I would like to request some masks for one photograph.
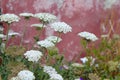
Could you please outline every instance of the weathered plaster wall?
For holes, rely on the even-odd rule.
[[[24,12],[30,12],[35,13],[44,12],[48,12],[54,14],[58,17],[59,21],[63,21],[67,23],[72,26],[73,30],[72,33],[67,33],[66,35],[62,35],[62,38],[63,40],[58,46],[60,49],[65,55],[68,60],[70,60],[74,57],[81,52],[81,45],[80,47],[79,42],[80,38],[76,35],[80,32],[83,31],[88,31],[94,33],[99,37],[100,35],[100,29],[101,23],[106,17],[106,16],[111,14],[112,11],[113,13],[118,16],[114,19],[119,21],[120,13],[120,0],[2,0],[2,12],[5,13],[13,13],[18,14]],[[31,28],[28,28],[28,30],[26,34],[25,42],[27,42],[27,44],[32,45],[33,38],[32,40],[32,38],[37,32]],[[22,33],[25,21],[22,20],[18,23],[16,23],[12,25],[12,28],[16,31],[20,33]],[[43,38],[47,36],[55,34],[54,33],[54,32],[48,28],[44,31]],[[28,27],[29,26],[33,23],[37,23],[39,21],[34,20],[30,20]],[[17,39],[14,43],[18,43]]]

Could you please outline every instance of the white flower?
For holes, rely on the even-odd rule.
[[[27,57],[28,61],[37,62],[38,62],[42,55],[43,55],[42,52],[35,50],[29,50],[31,51],[27,51],[24,55],[26,59]]]
[[[54,43],[50,42],[52,41],[44,40],[40,40],[42,41],[39,41],[36,43],[42,47],[49,48],[50,47],[54,47],[55,46]]]
[[[43,71],[48,74],[49,74],[50,78],[50,80],[63,80],[62,76],[56,72],[56,71],[53,67],[49,66],[44,66]]]
[[[57,74],[56,70],[54,68],[50,66],[44,66],[43,70],[44,72],[49,74],[49,75],[53,74]]]
[[[51,29],[52,27],[55,31],[59,32],[68,33],[66,32],[71,32],[72,30],[72,29],[69,25],[64,22],[56,22],[51,24]]]
[[[17,76],[20,80],[35,80],[35,76],[34,76],[33,72],[32,72],[28,70],[23,70],[19,72]]]
[[[54,43],[58,42],[56,43],[59,43],[61,40],[62,42],[62,39],[56,36],[50,36],[45,39]]]
[[[84,38],[88,40],[95,41],[99,39],[92,33],[90,33],[85,31],[83,32],[78,33],[79,36]]]
[[[9,31],[8,36],[10,36],[21,35],[18,33],[13,31]]]
[[[38,13],[33,16],[40,19],[40,21],[43,21],[45,23],[49,23],[55,21],[57,19],[56,16],[49,13]]]
[[[85,58],[81,58],[79,59],[83,62],[81,63],[86,63],[88,61],[87,57],[83,57]]]
[[[94,59],[91,55],[91,57],[87,57],[81,58],[79,59],[83,62],[81,63],[85,63],[89,60],[91,60],[91,65],[93,65],[95,61],[95,57]]]
[[[0,38],[5,38],[6,36],[4,34],[0,34]]]
[[[20,19],[17,15],[13,14],[2,14],[0,17],[0,21],[5,22],[10,24],[10,23],[14,22],[18,22]]]
[[[73,63],[72,66],[75,67],[84,67],[84,65],[77,63]]]
[[[63,80],[62,76],[59,74],[50,74],[50,80]]]
[[[13,77],[9,80],[21,80],[17,77]]]
[[[4,28],[2,27],[0,27],[0,31],[3,32],[4,30]]]
[[[31,13],[21,13],[18,15],[25,17],[33,17],[33,14]]]
[[[46,27],[45,25],[41,24],[32,24],[31,27],[43,28]]]

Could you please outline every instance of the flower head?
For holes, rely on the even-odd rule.
[[[50,80],[63,80],[62,76],[59,74],[50,74]]]
[[[53,67],[49,66],[44,66],[43,71],[44,69],[44,73],[45,71],[48,75],[49,73],[50,79],[51,80],[63,80],[62,76],[59,74],[57,72]]]
[[[8,34],[8,36],[12,36],[19,35],[21,34],[13,31],[11,29]]]
[[[29,59],[28,60],[28,61],[37,62],[38,62],[42,55],[42,52],[35,50],[32,50],[28,51],[24,54],[25,58]]]
[[[92,33],[90,33],[85,31],[83,32],[78,33],[79,36],[85,38],[87,40],[95,41],[99,39]]]
[[[41,29],[47,27],[43,24],[32,24],[31,27],[36,27],[37,29]]]
[[[0,17],[0,21],[5,22],[9,24],[13,23],[14,22],[18,22],[20,19],[17,15],[13,14],[2,14]]]
[[[66,32],[71,32],[72,30],[72,29],[69,25],[64,22],[56,22],[51,24],[51,29],[52,27],[55,31],[59,32],[68,33]]]
[[[54,47],[55,46],[54,43],[50,42],[52,41],[44,40],[40,40],[42,41],[39,41],[36,43],[42,47],[49,48],[50,47]]]
[[[26,19],[30,19],[28,18],[33,17],[33,14],[32,13],[21,13],[18,15],[25,17]]]
[[[62,42],[62,39],[56,36],[50,36],[45,39],[54,43],[58,42],[56,43],[59,43],[61,40]]]
[[[86,63],[89,59],[91,61],[91,65],[93,65],[95,62],[95,57],[94,59],[91,55],[91,57],[84,57],[79,59],[83,62],[81,63]]]
[[[40,21],[41,21],[45,23],[49,23],[55,21],[57,19],[56,16],[49,13],[38,13],[33,16],[40,19]]]
[[[33,72],[32,72],[28,70],[23,70],[19,72],[17,76],[20,80],[35,80],[35,76],[34,76]]]
[[[43,70],[44,72],[50,74],[48,75],[53,74],[57,74],[56,70],[51,66],[44,66]]]
[[[1,39],[7,37],[3,34],[0,34],[0,37]]]

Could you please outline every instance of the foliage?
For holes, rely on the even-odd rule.
[[[31,76],[34,78],[35,75],[35,80],[119,80],[120,78],[120,35],[113,33],[112,35],[113,28],[114,30],[112,22],[109,23],[110,29],[108,33],[109,34],[103,35],[99,38],[98,37],[92,33],[86,32],[86,31],[78,33],[78,34],[81,38],[80,42],[83,47],[84,52],[85,54],[86,52],[85,57],[81,58],[80,57],[81,63],[71,62],[69,62],[64,59],[64,55],[59,52],[59,50],[56,45],[61,41],[61,37],[60,39],[61,34],[66,34],[67,32],[71,32],[72,28],[70,26],[63,22],[58,22],[52,24],[51,26],[54,24],[54,30],[59,34],[56,36],[50,36],[53,38],[49,38],[49,42],[46,37],[44,40],[39,39],[43,33],[43,29],[47,27],[48,24],[53,22],[56,18],[55,16],[48,13],[44,13],[36,14],[36,16],[30,13],[26,13],[22,15],[26,21],[26,23],[28,23],[32,16],[33,17],[37,18],[40,20],[40,24],[35,25],[37,24],[32,25],[32,29],[34,26],[38,32],[37,36],[33,36],[34,42],[35,40],[33,47],[29,49],[23,44],[25,33],[27,30],[27,24],[25,26],[21,39],[20,45],[8,45],[9,38],[13,38],[18,35],[10,36],[9,35],[10,25],[15,21],[13,20],[12,21],[12,23],[8,23],[7,20],[4,21],[4,19],[7,19],[2,16],[4,18],[3,21],[4,22],[8,25],[8,29],[5,37],[0,37],[0,75],[2,79],[3,80],[16,80],[12,78],[17,78],[17,80],[21,80],[19,76],[18,78],[18,73],[23,70],[28,70],[32,72],[30,73],[34,73],[34,76]],[[110,19],[109,21],[107,20],[105,24],[109,25],[106,23],[113,20]],[[24,55],[24,53],[29,51],[29,54]],[[35,52],[38,52],[38,56],[36,57]],[[44,70],[46,68],[43,68],[47,65],[48,69]],[[97,46],[95,42],[99,39],[99,42],[97,42]],[[12,18],[8,17],[10,19],[14,19],[12,15]],[[39,53],[43,53],[40,56]],[[52,74],[56,75],[58,76],[53,76]],[[24,78],[24,74],[23,76],[22,80]],[[48,18],[46,17],[49,16]],[[34,59],[32,60],[29,59]]]

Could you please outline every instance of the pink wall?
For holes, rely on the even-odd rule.
[[[13,13],[18,14],[24,12],[38,13],[39,12],[48,12],[54,14],[58,17],[59,21],[63,21],[67,23],[72,26],[73,30],[72,33],[67,33],[66,35],[62,35],[63,42],[62,40],[62,42],[58,44],[58,46],[60,49],[65,55],[68,60],[70,60],[82,51],[79,42],[80,38],[76,35],[80,32],[83,31],[88,31],[94,33],[99,37],[100,37],[100,25],[105,18],[112,13],[114,13],[116,22],[117,21],[120,21],[119,19],[120,17],[120,4],[119,6],[120,0],[2,0],[2,12],[5,13]],[[32,43],[30,43],[34,40],[32,38],[37,32],[31,28],[28,28],[28,32],[27,30],[25,41],[28,41],[30,47],[31,44],[32,46]],[[17,32],[22,33],[23,28],[25,23],[24,20],[22,20],[18,23],[16,23],[12,25],[12,28]],[[53,31],[49,31],[49,33],[47,33],[49,29],[46,29],[44,32],[43,37],[45,37],[49,35],[53,35],[54,32]],[[29,26],[33,23],[39,22],[36,20],[31,20],[28,26]],[[18,44],[18,42],[19,38],[15,38],[18,40],[12,41],[17,44]]]

